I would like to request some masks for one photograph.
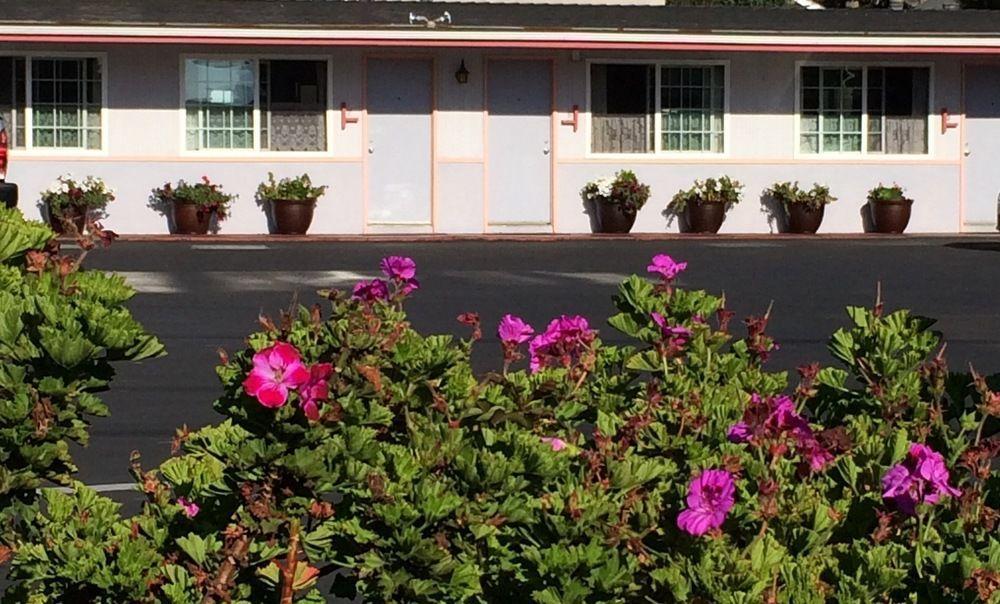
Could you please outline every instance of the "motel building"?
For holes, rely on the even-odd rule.
[[[996,232],[1000,187],[1000,11],[695,7],[609,3],[511,3],[302,0],[0,0],[0,108],[10,131],[10,179],[21,187],[21,208],[38,217],[37,195],[61,174],[100,176],[119,192],[104,225],[124,234],[168,233],[167,220],[149,207],[150,190],[168,181],[208,177],[239,197],[223,234],[266,234],[269,225],[253,194],[270,171],[279,177],[307,174],[330,189],[318,205],[311,234],[377,234],[590,233],[591,219],[579,193],[586,182],[628,167],[652,188],[652,200],[640,213],[633,232],[677,232],[662,213],[672,194],[702,178],[728,175],[745,183],[744,201],[730,211],[722,233],[766,233],[772,230],[760,193],[777,180],[827,184],[838,200],[828,208],[822,232],[859,233],[867,190],[878,184],[900,183],[915,200],[908,232]]]

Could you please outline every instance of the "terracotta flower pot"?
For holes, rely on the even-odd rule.
[[[629,233],[634,225],[637,215],[636,211],[629,212],[620,204],[604,203],[599,201],[595,203],[597,232],[602,233]]]
[[[718,233],[725,218],[726,208],[726,204],[719,202],[702,203],[691,202],[686,205],[685,214],[687,224],[686,232],[693,233]]]
[[[78,233],[83,233],[85,228],[87,215],[86,209],[75,206],[69,206],[60,211],[54,211],[50,206],[48,209],[48,221],[51,228],[56,234],[61,235],[66,234],[66,222],[74,225]]]
[[[305,200],[271,200],[272,216],[274,221],[276,234],[298,235],[305,234],[308,230],[312,222],[316,203],[316,198]]]
[[[909,222],[913,200],[905,199],[886,201],[869,202],[873,224],[876,233],[895,234],[903,233]]]
[[[0,181],[0,199],[7,208],[13,208],[17,207],[19,193],[18,192],[18,186],[13,183],[9,183]]]
[[[786,206],[788,219],[787,228],[789,233],[804,234],[815,234],[818,230],[822,222],[824,215],[825,205],[821,205],[816,208],[812,208],[806,204],[798,203],[793,203]]]
[[[175,233],[187,235],[206,235],[209,231],[214,211],[200,211],[200,207],[196,204],[179,202],[175,200],[173,203],[173,212]]]

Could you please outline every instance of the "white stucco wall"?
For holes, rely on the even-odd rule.
[[[639,216],[635,232],[676,232],[660,213],[673,194],[696,179],[727,174],[746,183],[745,200],[728,216],[722,232],[769,232],[772,228],[760,206],[760,191],[778,180],[827,183],[839,200],[828,209],[823,232],[859,232],[866,190],[879,183],[899,182],[916,200],[908,232],[956,232],[961,230],[961,129],[941,130],[939,110],[947,106],[953,115],[961,111],[962,61],[959,57],[797,55],[785,53],[582,53],[534,51],[530,56],[554,60],[553,221],[556,232],[589,232],[591,226],[578,193],[587,180],[629,167],[652,187],[653,198]],[[100,175],[119,191],[119,199],[111,205],[106,225],[122,233],[166,233],[167,221],[146,206],[150,190],[169,181],[207,176],[240,196],[231,219],[222,226],[225,233],[266,233],[266,219],[252,198],[257,185],[271,170],[281,177],[308,172],[315,182],[330,185],[330,192],[319,204],[311,233],[355,233],[384,231],[365,227],[366,150],[364,109],[365,56],[426,56],[435,60],[433,231],[445,233],[480,233],[488,229],[484,219],[489,161],[485,149],[483,64],[487,57],[529,56],[504,50],[454,49],[438,50],[418,49],[368,53],[360,49],[249,48],[239,51],[192,47],[119,45],[65,49],[0,47],[3,53],[93,52],[106,54],[108,147],[101,154],[14,152],[9,177],[22,187],[22,205],[31,215],[38,192],[60,173]],[[317,156],[195,154],[182,152],[180,82],[181,57],[189,54],[272,57],[303,55],[332,58],[331,152]],[[673,157],[594,157],[588,150],[590,136],[586,111],[588,61],[615,58],[662,60],[721,60],[729,64],[729,115],[724,155],[693,159]],[[830,159],[797,155],[794,73],[797,60],[845,62],[932,64],[930,154],[903,159],[865,158]],[[583,111],[579,130],[558,124],[569,117],[575,104]],[[339,108],[343,102],[359,121],[341,130]],[[469,84],[457,84],[453,74],[463,59],[470,73]],[[521,230],[552,232],[552,227],[533,227]]]

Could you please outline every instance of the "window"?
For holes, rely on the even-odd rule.
[[[670,151],[695,151],[721,153],[723,149],[724,87],[724,70],[722,66],[661,67],[661,93],[662,149]]]
[[[917,67],[843,67],[805,66],[800,71],[800,151],[807,153],[927,154],[928,148],[929,69]]]
[[[323,151],[327,150],[326,115],[327,104],[326,95],[326,63],[322,61],[281,61],[260,61],[260,95],[264,121],[262,125],[261,148],[276,151]]]
[[[193,59],[187,61],[185,74],[186,94],[186,131],[187,149],[192,150],[221,149],[254,149],[254,138],[255,78],[253,62],[246,60],[238,61]]]
[[[596,153],[638,153],[669,152],[724,153],[725,91],[725,66],[719,65],[592,64],[590,73],[591,103],[591,150]]]
[[[242,60],[188,59],[185,70],[185,124],[187,149],[192,151],[213,150],[253,150],[319,152],[327,150],[327,63],[323,61],[301,60]]]
[[[12,148],[101,150],[102,146],[103,120],[103,96],[102,61],[96,58],[68,57],[0,57],[0,112],[7,123]],[[31,103],[27,102],[29,90]]]

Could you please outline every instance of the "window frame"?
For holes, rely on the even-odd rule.
[[[731,61],[726,59],[667,60],[598,58],[586,60],[586,109],[584,117],[587,136],[585,157],[599,159],[626,159],[630,160],[651,159],[684,159],[707,158],[717,159],[729,157],[731,152],[731,117],[730,110],[731,88]],[[617,65],[648,65],[654,67],[654,104],[653,120],[654,150],[644,153],[628,153],[594,152],[593,147],[592,64]],[[723,71],[723,126],[722,135],[723,151],[664,150],[662,140],[663,129],[662,118],[662,72],[664,67],[721,67]]]
[[[935,62],[889,61],[814,61],[804,60],[795,62],[794,83],[794,119],[793,158],[804,160],[857,160],[861,158],[870,160],[913,161],[929,160],[935,157],[934,113],[935,97]],[[861,69],[862,75],[861,150],[856,152],[823,152],[821,141],[818,153],[803,152],[801,143],[802,129],[802,69],[808,67],[829,68],[850,68]],[[914,154],[874,152],[868,150],[869,119],[868,106],[868,76],[870,68],[919,68],[928,70],[928,88],[926,124],[927,132],[927,152]]]
[[[259,157],[292,159],[325,157],[331,155],[334,150],[333,139],[335,135],[334,123],[336,119],[333,102],[333,58],[328,55],[306,54],[269,54],[259,53],[251,54],[229,53],[216,54],[208,53],[182,53],[179,58],[178,141],[181,156],[208,158],[238,158]],[[253,123],[253,147],[246,149],[222,149],[216,148],[192,150],[187,148],[187,92],[186,87],[187,64],[189,60],[226,61],[249,61],[252,66],[254,78],[254,103],[252,115]],[[261,148],[264,112],[261,107],[260,65],[261,61],[283,61],[282,60],[323,62],[326,67],[326,104],[325,111],[326,133],[326,148],[319,151],[277,151]]]
[[[25,157],[52,156],[107,156],[109,152],[109,76],[107,52],[58,51],[48,52],[40,51],[20,52],[12,50],[0,52],[1,57],[23,58],[25,62],[25,107],[24,118],[25,122],[24,147],[9,149],[12,154]],[[33,80],[33,68],[32,64],[34,59],[92,59],[99,62],[101,73],[101,107],[100,112],[101,144],[100,149],[88,149],[85,145],[80,147],[38,147],[34,145]]]

